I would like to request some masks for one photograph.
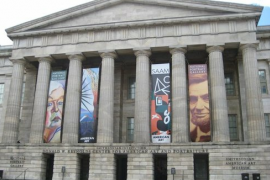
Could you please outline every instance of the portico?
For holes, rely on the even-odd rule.
[[[199,161],[204,161],[208,180],[227,178],[235,180],[240,178],[243,169],[230,165],[230,158],[246,158],[246,163],[269,164],[265,159],[268,155],[264,113],[258,73],[257,48],[256,26],[262,7],[207,1],[188,2],[180,0],[170,1],[106,0],[92,2],[41,18],[7,29],[8,35],[14,42],[11,59],[13,64],[13,68],[6,109],[0,154],[2,155],[1,164],[9,162],[11,157],[26,158],[20,165],[31,170],[25,175],[30,179],[44,179],[49,172],[52,180],[71,179],[83,179],[82,174],[88,174],[89,179],[112,180],[123,178],[129,180],[145,179],[158,180],[158,173],[164,173],[168,180],[172,180],[171,168],[175,168],[177,172],[175,178],[182,178],[190,180],[196,180],[196,168]],[[151,76],[151,65],[168,63],[170,68],[171,97],[169,101],[172,122],[170,143],[158,144],[151,142]],[[190,131],[190,117],[192,116],[189,105],[188,65],[205,64],[208,70],[209,105],[211,138],[210,142],[191,142]],[[79,143],[79,134],[83,73],[84,68],[99,68],[99,79],[97,107],[97,127],[96,143]],[[57,143],[46,143],[43,139],[50,87],[51,72],[66,71],[66,83],[63,87],[63,109],[61,123],[61,141]],[[261,169],[254,165],[243,166],[245,172],[261,173],[264,178],[269,175],[266,167]],[[22,169],[15,169],[9,165],[0,167],[5,170],[5,178],[16,178]],[[22,89],[23,85],[30,88],[26,97],[27,107],[21,111]],[[232,129],[236,132],[236,139],[231,139]],[[255,150],[261,153],[257,156],[251,155]],[[231,127],[231,117],[236,126]],[[134,90],[134,98],[128,94]],[[228,81],[231,88],[228,95]],[[128,138],[131,134],[134,140]]]

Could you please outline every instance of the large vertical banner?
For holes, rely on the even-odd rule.
[[[189,101],[190,119],[190,133],[191,141],[194,142],[206,142],[211,141],[210,120],[209,96],[208,89],[208,85],[207,68],[206,64],[197,64],[195,65],[190,65],[188,66],[189,78],[189,95],[190,103]]]
[[[95,143],[96,141],[97,127],[97,107],[98,97],[99,75],[99,68],[91,68],[83,70],[82,87],[81,105],[80,120],[79,141],[81,143]]]
[[[63,109],[65,93],[66,80],[66,76],[67,72],[65,71],[53,71],[51,74],[50,86],[49,87],[48,102],[46,116],[44,134],[43,133],[44,142],[49,143],[60,143],[61,141],[61,129],[63,117]]]
[[[151,130],[152,142],[155,143],[170,143],[171,141],[171,119],[170,96],[170,68],[169,64],[153,64],[151,68],[152,81],[151,104]]]

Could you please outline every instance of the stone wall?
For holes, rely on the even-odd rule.
[[[4,144],[0,145],[0,170],[4,170],[4,178],[9,179],[13,179],[19,176],[23,178],[24,170],[26,179],[44,179],[44,175],[46,168],[46,155],[54,155],[54,159],[53,180],[61,180],[63,175],[61,166],[65,166],[66,170],[64,175],[65,179],[73,180],[79,178],[80,170],[80,154],[90,154],[90,160],[89,179],[98,180],[115,180],[116,174],[116,169],[115,154],[119,155],[123,154],[127,154],[127,170],[128,180],[135,180],[144,178],[149,180],[153,178],[155,169],[153,156],[161,154],[167,156],[167,168],[168,180],[172,180],[171,167],[176,169],[175,179],[180,179],[184,176],[185,180],[194,180],[194,154],[208,154],[209,158],[209,180],[240,180],[242,173],[249,173],[251,178],[252,173],[261,173],[261,180],[268,180],[270,176],[269,168],[270,166],[270,159],[269,155],[270,151],[268,144],[262,144],[252,145],[241,143],[217,144],[209,143],[205,144],[199,143],[193,143],[189,145],[187,144],[147,145],[129,144],[103,144],[96,145],[94,144],[73,146],[43,145],[24,144],[7,146]]]

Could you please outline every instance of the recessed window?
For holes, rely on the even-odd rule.
[[[135,99],[135,88],[136,82],[135,84],[136,78],[134,77],[130,77],[129,79],[128,86],[129,84],[128,89],[128,99]]]
[[[264,114],[265,121],[266,133],[266,137],[270,137],[270,114]]]
[[[237,115],[235,114],[230,114],[229,116],[228,114],[229,124],[230,140],[233,141],[237,141],[239,140],[238,135],[237,120]]]
[[[259,76],[261,89],[261,93],[263,94],[267,94],[268,93],[267,88],[266,74],[265,70],[259,70]]]
[[[4,94],[4,84],[0,84],[0,104],[4,103],[3,102]]]
[[[225,83],[226,91],[226,95],[229,96],[235,95],[235,89],[234,82],[233,73],[226,73],[225,76]]]
[[[134,118],[133,117],[129,117],[128,119],[127,132],[127,141],[129,142],[133,142],[134,140]]]

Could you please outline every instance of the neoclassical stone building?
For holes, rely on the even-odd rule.
[[[7,34],[13,41],[13,46],[0,46],[0,175],[5,179],[58,180],[136,180],[140,179],[155,180],[177,179],[194,180],[238,180],[245,176],[265,180],[270,180],[270,77],[269,73],[270,53],[270,26],[257,27],[263,7],[202,0],[96,0],[6,29]],[[204,80],[193,74],[204,73]],[[83,107],[88,110],[88,115],[83,114]],[[158,114],[161,109],[164,114]]]

